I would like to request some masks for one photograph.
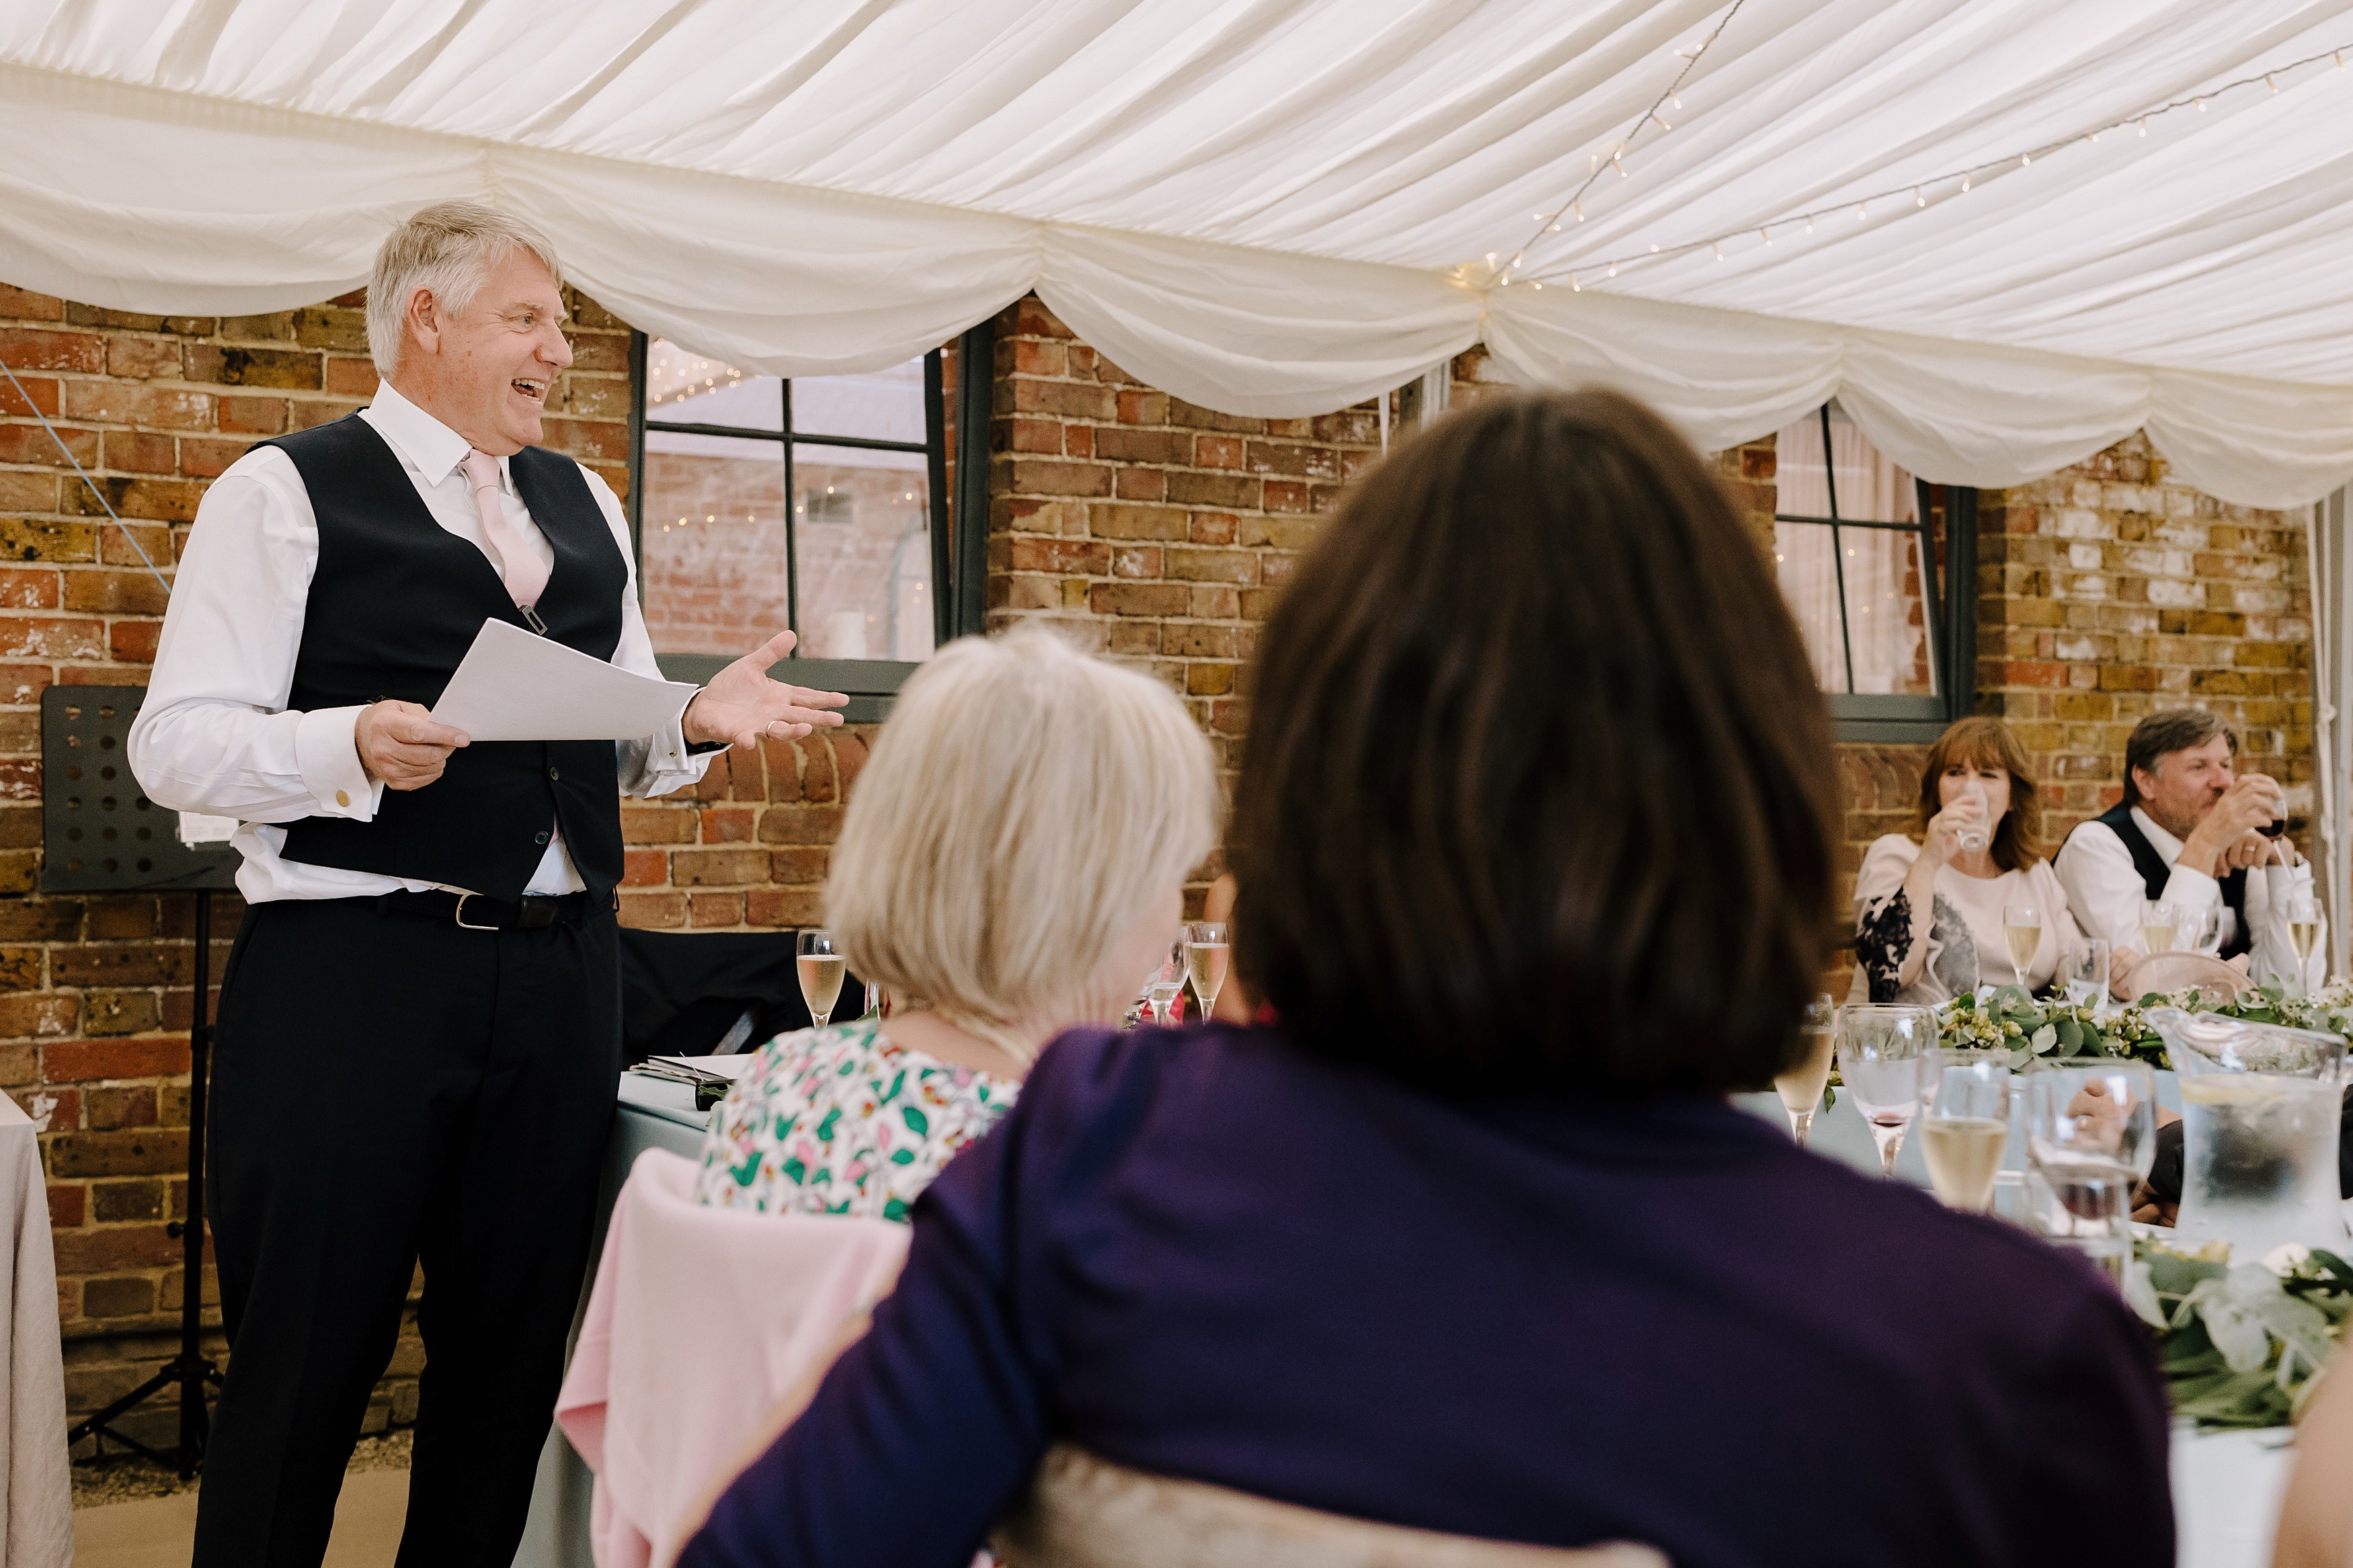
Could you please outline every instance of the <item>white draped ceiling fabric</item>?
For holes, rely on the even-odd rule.
[[[309,303],[358,286],[387,226],[427,200],[474,195],[529,216],[554,235],[574,282],[638,326],[743,367],[791,375],[876,370],[934,346],[1029,290],[1131,374],[1227,413],[1298,416],[1363,400],[1482,341],[1521,380],[1620,385],[1660,406],[1706,448],[1769,433],[1833,395],[1884,454],[1926,479],[2000,487],[2048,472],[2144,427],[2181,479],[2242,505],[2305,503],[2353,478],[2353,80],[2327,57],[2353,41],[2352,0],[1746,0],[1614,172],[1608,160],[1730,7],[1678,0],[13,0],[0,6],[0,280],[118,309],[182,314],[250,313]],[[1597,165],[1581,210],[1502,271]],[[2180,100],[2189,105],[2090,142],[2085,134]]]

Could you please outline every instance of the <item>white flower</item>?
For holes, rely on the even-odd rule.
[[[2154,1287],[2151,1268],[2146,1261],[2136,1258],[2128,1265],[2123,1292],[2127,1304],[2151,1327],[2161,1331],[2168,1327],[2168,1319],[2164,1311]]]

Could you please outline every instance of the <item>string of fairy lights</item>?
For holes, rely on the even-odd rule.
[[[1581,292],[1585,279],[1598,272],[1614,279],[1623,268],[1713,251],[1717,260],[1725,259],[1725,247],[1754,240],[1760,248],[1773,246],[1776,230],[1801,229],[1805,236],[1851,213],[1858,225],[1871,222],[1875,205],[1882,216],[1899,217],[1958,199],[1999,174],[2019,170],[2077,145],[2096,144],[2103,136],[2128,132],[2146,139],[2151,123],[2177,114],[2208,112],[2208,104],[2260,89],[2276,96],[2285,85],[2331,70],[2345,71],[2351,43],[2327,49],[2002,156],[1776,218],[1671,245],[1653,243],[1642,250],[1578,264],[1573,268],[1548,263],[1548,277],[1556,285],[1564,269],[1570,290]],[[1494,287],[1512,287],[1528,255],[1548,234],[1561,232],[1565,217],[1584,222],[1583,199],[1606,166],[1596,153],[1589,174],[1558,211],[1535,215],[1543,226],[1492,277]],[[1696,49],[1676,51],[1685,63],[1650,111],[1620,141],[1608,162],[1628,178],[1623,158],[1638,134],[1654,123],[1666,132],[1673,127],[1658,115],[1662,106],[1680,103],[1678,89],[1741,6],[1737,1]],[[1520,278],[1518,281],[1534,289],[1544,289],[1546,278]]]
[[[1623,179],[1630,176],[1623,162],[1637,138],[1655,124],[1662,134],[1673,128],[1662,115],[1669,106],[1681,110],[1680,88],[1746,2],[1736,0],[1695,47],[1676,49],[1675,55],[1684,62],[1667,86],[1618,141],[1607,163]],[[1588,174],[1555,212],[1533,215],[1540,226],[1502,268],[1497,281],[1507,287],[1513,272],[1546,233],[1560,231],[1563,218],[1573,214],[1576,221],[1584,222],[1583,198],[1600,179],[1605,163],[1599,153],[1590,154]],[[1491,267],[1497,258],[1493,252],[1485,258]]]

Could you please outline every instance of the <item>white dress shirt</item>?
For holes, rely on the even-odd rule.
[[[2072,832],[2055,858],[2054,868],[2078,921],[2088,934],[2107,939],[2113,947],[2144,948],[2139,921],[2147,889],[2121,837],[2102,823],[2087,820]],[[2296,894],[2312,892],[2312,869],[2307,862],[2295,867],[2273,865],[2249,869],[2242,900],[2251,937],[2249,974],[2258,982],[2286,981],[2301,969],[2287,931],[2290,900]],[[2161,900],[2186,913],[2221,912],[2224,942],[2235,932],[2235,917],[2223,904],[2218,879],[2179,863],[2185,844],[2157,823],[2142,807],[2134,805],[2130,817],[2170,869]],[[2316,985],[2313,974],[2325,968],[2324,947],[2318,943],[2305,983]]]
[[[319,543],[314,509],[291,458],[275,447],[258,447],[232,464],[207,490],[179,565],[146,699],[128,737],[128,762],[150,799],[165,808],[238,818],[239,890],[248,901],[360,897],[441,885],[285,860],[283,824],[315,816],[373,820],[385,786],[367,775],[355,747],[356,708],[287,710]],[[459,464],[470,449],[467,440],[385,384],[361,416],[385,440],[438,524],[489,556],[475,498]],[[682,732],[682,710],[659,735],[616,743],[623,794],[659,795],[700,779],[710,755],[690,755]],[[628,567],[614,665],[650,678],[660,674],[636,596],[628,526],[617,499],[599,477],[581,469]],[[525,891],[558,895],[586,886],[556,830]],[[554,550],[513,491],[507,458],[499,463],[507,514],[548,564]]]

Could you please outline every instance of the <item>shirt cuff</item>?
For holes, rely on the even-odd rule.
[[[296,731],[296,759],[301,776],[315,803],[313,815],[372,821],[380,802],[381,784],[369,778],[357,752],[354,729],[362,706],[304,711]]]
[[[691,758],[714,749],[707,743],[700,746],[690,744],[683,733],[684,711],[702,692],[699,687],[681,705],[678,714],[649,739],[648,771],[653,773],[672,773],[691,770]]]

